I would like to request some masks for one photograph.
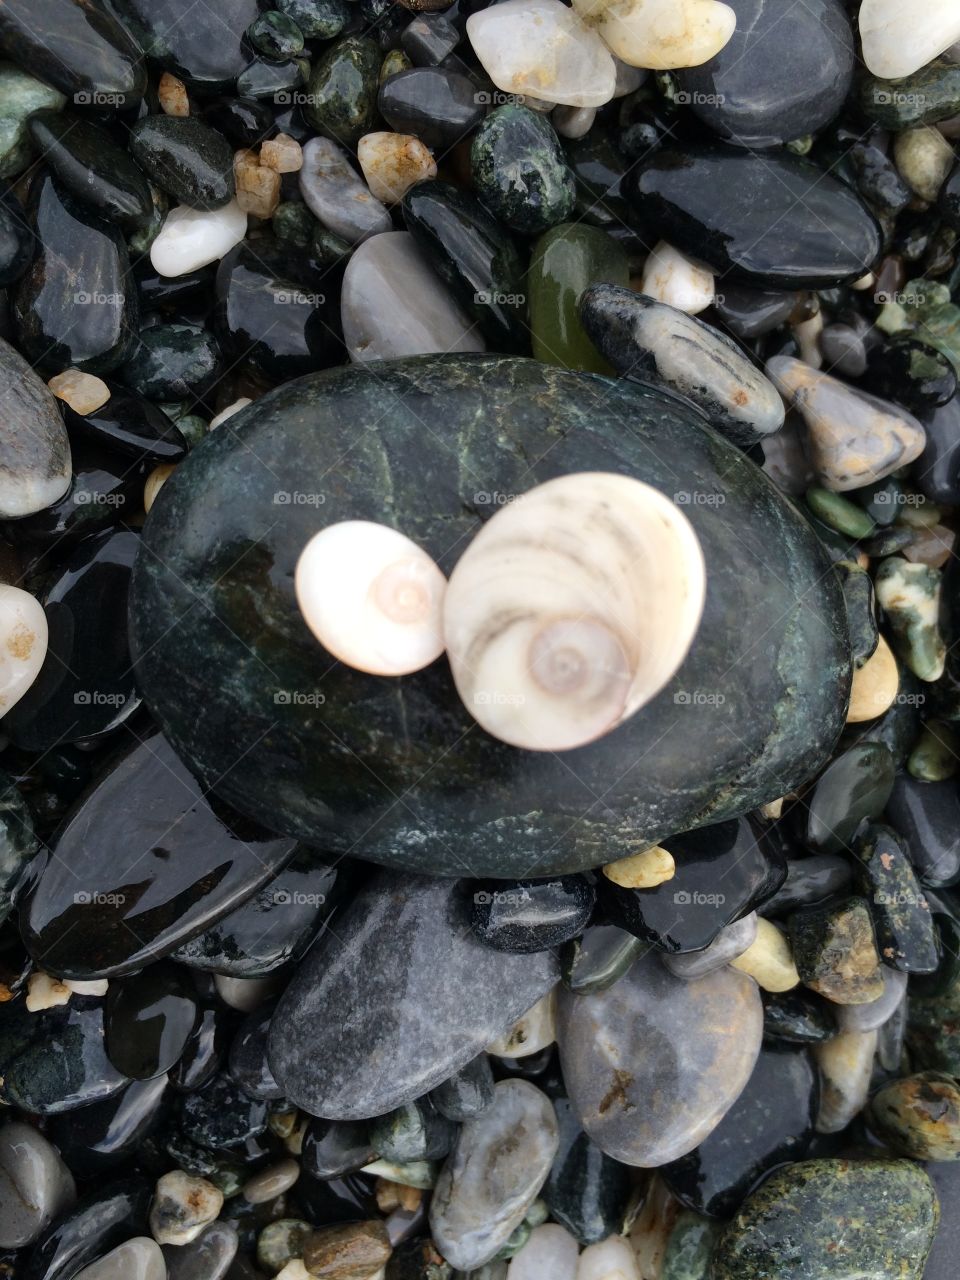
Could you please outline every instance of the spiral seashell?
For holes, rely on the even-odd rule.
[[[467,708],[487,732],[512,745],[532,750],[564,750],[582,746],[610,731],[656,695],[682,664],[699,626],[705,595],[705,566],[698,538],[685,515],[658,491],[637,480],[612,473],[589,472],[569,475],[544,483],[497,512],[479,532],[451,574],[444,605],[444,633],[455,684]]]
[[[428,666],[443,652],[442,605],[447,582],[434,560],[401,532],[384,525],[358,519],[332,524],[315,535],[301,553],[295,571],[295,589],[299,608],[310,630],[332,655],[350,666],[375,675],[404,675]]]

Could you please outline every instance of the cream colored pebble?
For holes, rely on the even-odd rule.
[[[48,386],[56,397],[66,403],[78,414],[85,416],[97,410],[109,401],[111,394],[110,389],[104,381],[94,375],[75,369],[69,369],[49,379]]]
[[[784,992],[799,986],[800,978],[794,960],[790,943],[784,932],[772,922],[760,917],[757,922],[758,928],[756,939],[744,953],[732,961],[732,966],[752,977],[762,989],[772,993]]]
[[[603,866],[603,873],[607,879],[622,887],[637,889],[647,889],[652,888],[673,878],[676,870],[675,860],[669,851],[659,846],[654,846],[642,852]]]
[[[886,712],[896,699],[900,683],[897,661],[885,638],[881,636],[876,650],[861,668],[854,670],[847,723],[860,723],[874,719]]]
[[[175,469],[175,464],[160,464],[150,472],[145,481],[143,503],[145,512],[149,513],[161,488]]]

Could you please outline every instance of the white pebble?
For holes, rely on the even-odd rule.
[[[155,1240],[162,1245],[188,1245],[201,1234],[205,1227],[218,1218],[224,1199],[222,1192],[206,1179],[191,1176],[178,1169],[162,1176],[158,1181],[149,1217],[150,1229]]]
[[[165,1258],[158,1244],[148,1237],[135,1237],[120,1245],[80,1272],[74,1280],[166,1280],[167,1270]]]
[[[711,304],[715,295],[715,279],[710,271],[697,265],[664,241],[660,241],[646,260],[642,280],[642,293],[692,315],[698,314]]]
[[[660,70],[699,66],[715,56],[731,40],[736,24],[736,12],[727,5],[713,0],[573,0],[574,9],[593,26],[617,57],[632,66]]]
[[[387,204],[398,203],[410,188],[418,182],[437,177],[437,165],[431,153],[421,140],[414,136],[387,131],[370,133],[361,137],[357,145],[357,156],[371,194],[378,200]]]
[[[558,0],[509,0],[472,14],[466,24],[467,35],[481,64],[497,88],[508,94],[541,98],[557,104],[579,107],[600,107],[613,98],[616,88],[616,71],[613,58],[599,36]]]
[[[241,397],[215,415],[209,424],[209,430],[213,430],[229,418],[253,402],[249,397]]]
[[[158,235],[151,246],[150,255],[152,265],[159,274],[166,277],[178,277],[217,261],[243,240],[247,229],[247,215],[234,199],[228,205],[216,210],[200,210],[180,205],[170,210]]]
[[[28,592],[8,584],[0,584],[0,716],[6,714],[26,693],[38,676],[46,655],[48,644],[48,628],[45,612],[39,602]]]
[[[274,1280],[316,1280],[306,1269],[301,1259],[293,1259],[274,1277]]]
[[[507,1280],[565,1280],[576,1280],[577,1275],[579,1248],[577,1241],[561,1226],[551,1223],[534,1228],[526,1243],[511,1260],[507,1272]]]
[[[107,993],[109,983],[107,979],[97,980],[64,980],[64,984],[73,994],[100,998]]]
[[[633,1250],[628,1241],[622,1236],[611,1236],[606,1240],[586,1248],[580,1256],[575,1280],[642,1280],[641,1273]]]
[[[42,971],[37,970],[30,975],[27,982],[26,1007],[28,1012],[37,1012],[67,1004],[71,995],[70,989],[58,979]]]
[[[858,14],[864,62],[871,73],[886,80],[911,75],[954,45],[960,38],[960,6],[956,0],[919,0],[915,4],[905,0],[863,0]]]

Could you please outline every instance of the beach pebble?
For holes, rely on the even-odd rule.
[[[350,163],[344,150],[329,138],[317,136],[303,146],[302,166],[299,172],[299,189],[308,208],[323,225],[351,245],[356,245],[372,236],[391,231],[392,222],[388,211],[367,187]]]
[[[695,315],[704,310],[713,303],[715,292],[715,278],[709,270],[693,262],[664,241],[660,241],[647,258],[642,275],[642,294],[690,315]]]
[[[542,1280],[548,1276],[553,1280],[577,1280],[579,1249],[577,1242],[563,1227],[555,1223],[548,1223],[537,1227],[532,1231],[526,1243],[513,1257],[507,1269],[507,1280]]]
[[[800,981],[788,938],[782,929],[767,919],[761,917],[757,922],[757,930],[755,940],[744,952],[732,959],[733,966],[752,977],[762,989],[774,993],[786,992],[797,986]]]
[[[713,58],[730,40],[736,25],[736,13],[731,7],[716,0],[574,0],[574,10],[598,32],[617,58],[632,66],[661,70],[698,66]]]
[[[416,136],[386,131],[366,134],[359,141],[357,148],[358,159],[369,189],[374,198],[387,204],[397,204],[412,186],[421,181],[436,178],[437,164],[428,148]]]
[[[815,1128],[821,1133],[836,1133],[842,1131],[864,1107],[867,1101],[877,1043],[877,1030],[846,1031],[814,1047],[814,1054],[821,1073],[821,1099]]]
[[[69,1208],[76,1199],[75,1180],[55,1147],[33,1126],[17,1121],[11,1121],[0,1128],[0,1246],[4,1249],[19,1249],[34,1242],[52,1220]]]
[[[0,583],[0,716],[4,715],[26,694],[40,673],[48,649],[48,623],[43,607],[33,595],[15,586]]]
[[[77,1274],[74,1280],[167,1280],[168,1273],[163,1254],[158,1244],[148,1237],[136,1237],[123,1243]]]
[[[179,1169],[163,1175],[159,1180],[150,1214],[150,1226],[154,1239],[161,1245],[185,1245],[197,1238],[206,1227],[219,1216],[224,1200],[222,1192],[206,1179],[191,1176]]]
[[[960,38],[960,12],[953,0],[926,0],[922,6],[906,6],[898,0],[862,0],[859,11],[859,26],[864,62],[871,73],[884,79],[895,79],[911,75],[948,49]]]
[[[643,1280],[636,1256],[629,1242],[622,1236],[614,1235],[603,1241],[593,1244],[586,1248],[580,1256],[576,1274],[576,1280]]]
[[[180,277],[219,260],[244,239],[247,228],[247,216],[235,199],[217,210],[204,210],[181,206],[171,209],[150,249],[150,260],[155,270],[163,277]]]

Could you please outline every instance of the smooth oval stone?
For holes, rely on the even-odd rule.
[[[229,1223],[218,1221],[211,1224],[191,1243],[181,1246],[167,1246],[165,1254],[166,1272],[161,1274],[160,1280],[224,1280],[238,1251],[239,1239],[237,1229]]]
[[[141,1177],[134,1175],[87,1194],[72,1211],[58,1220],[35,1245],[23,1267],[22,1280],[71,1280],[82,1268],[122,1242],[141,1233],[145,1228],[152,1187]]]
[[[438,352],[482,351],[485,345],[477,325],[455,304],[409,232],[387,232],[365,241],[350,258],[343,279],[341,297],[341,319],[345,345],[352,361],[362,362]]]
[[[200,399],[212,389],[220,371],[220,351],[213,334],[197,325],[184,323],[156,324],[141,331],[136,349],[119,374],[121,379],[145,398],[167,402]]]
[[[721,1235],[712,1263],[714,1280],[758,1280],[773,1276],[791,1280],[821,1280],[827,1276],[856,1276],[860,1280],[887,1280],[894,1275],[903,1280],[919,1280],[939,1219],[939,1205],[928,1175],[909,1161],[818,1159],[796,1163],[774,1173],[746,1202]]]
[[[99,408],[83,415],[64,405],[64,418],[72,432],[109,447],[126,456],[155,463],[175,463],[187,453],[187,442],[176,424],[157,406],[127,387],[109,384],[110,399]]]
[[[626,194],[647,233],[660,236],[676,248],[743,283],[789,289],[829,288],[858,279],[872,266],[881,249],[879,229],[872,215],[847,186],[808,161],[783,153],[764,155],[729,150],[692,148],[682,151],[663,149],[627,179]],[[749,201],[742,199],[744,190],[752,193]]]
[[[128,1159],[161,1122],[167,1089],[167,1078],[159,1076],[152,1080],[131,1082],[119,1093],[52,1119],[48,1132],[72,1168],[82,1177],[97,1176]]]
[[[921,415],[926,437],[926,445],[917,465],[915,482],[922,493],[933,502],[954,505],[960,503],[960,396],[955,396],[948,404]]]
[[[36,241],[23,209],[13,190],[7,189],[0,192],[0,287],[6,287],[19,279],[30,264],[36,247]]]
[[[525,106],[510,104],[497,107],[483,122],[472,140],[470,155],[473,183],[481,200],[495,216],[512,229],[527,234],[537,234],[569,218],[575,205],[575,182],[554,129],[546,118]]]
[[[906,974],[885,965],[882,968],[884,987],[882,995],[868,1004],[835,1006],[835,1014],[838,1028],[842,1034],[855,1033],[877,1030],[886,1024],[903,1005],[908,979]]]
[[[501,951],[531,953],[552,949],[580,934],[591,917],[596,895],[592,885],[583,877],[571,876],[549,881],[490,881],[473,893],[472,927],[477,937],[485,944]]]
[[[960,17],[950,0],[933,0],[917,12],[906,11],[893,0],[864,0],[860,7],[859,22],[864,61],[869,71],[885,79],[910,75],[955,44],[960,38]]]
[[[375,128],[377,104],[378,76],[381,58],[377,43],[363,35],[351,35],[342,38],[325,49],[313,66],[308,85],[307,103],[304,114],[308,122],[319,132],[352,149],[363,135]]]
[[[0,518],[21,518],[42,510],[61,499],[69,489],[72,474],[70,445],[56,399],[27,362],[8,342],[0,337],[0,392],[3,396],[6,429],[0,435]]]
[[[135,1237],[119,1246],[77,1274],[74,1280],[167,1280],[167,1270],[163,1254],[158,1244],[150,1237]]]
[[[115,144],[109,133],[83,118],[62,113],[48,111],[34,114],[29,121],[29,129],[38,148],[55,175],[69,193],[101,217],[132,230],[149,222],[153,209],[153,201],[147,180],[128,152]]]
[[[558,1039],[563,1077],[583,1128],[606,1154],[628,1165],[653,1168],[683,1156],[700,1144],[714,1129],[739,1096],[750,1077],[760,1049],[763,1017],[758,989],[753,981],[729,967],[688,983],[671,975],[653,953],[636,962],[628,974],[607,991],[579,997],[562,990],[558,1001]]]
[[[259,977],[270,973],[287,963],[300,960],[312,943],[334,905],[333,894],[338,872],[317,861],[317,855],[306,849],[297,852],[289,865],[237,908],[206,931],[180,946],[173,954],[174,959],[192,968],[243,978]]]
[[[148,553],[139,559],[132,620],[140,683],[151,709],[206,779],[230,802],[330,850],[452,875],[522,876],[534,865],[542,876],[577,871],[626,856],[698,821],[719,821],[802,784],[819,769],[844,718],[849,662],[842,593],[809,526],[757,468],[676,401],[639,387],[591,379],[529,361],[477,356],[424,359],[316,375],[267,394],[205,438],[168,480],[147,524]],[[475,731],[442,661],[395,684],[333,664],[318,672],[317,647],[294,602],[293,569],[323,507],[323,523],[349,518],[384,522],[383,467],[391,474],[392,519],[449,570],[467,541],[503,497],[570,471],[611,470],[635,473],[671,496],[677,492],[676,458],[682,454],[696,470],[698,491],[724,494],[725,503],[695,502],[685,506],[707,558],[707,603],[701,631],[674,684],[614,732],[563,760],[541,753],[524,754]],[[755,634],[743,630],[762,598],[766,663],[754,660]],[[231,695],[220,694],[203,674],[215,653],[218,669],[231,672]],[[228,742],[257,742],[270,725],[270,749],[255,745],[240,761]],[[494,476],[489,452],[493,424],[512,445],[497,452]],[[643,770],[616,768],[625,755],[644,758]],[[272,684],[257,656],[267,637]],[[275,750],[293,763],[279,784]],[[257,617],[249,609],[251,573],[257,582]],[[344,481],[334,490],[325,476],[334,466]],[[348,744],[356,763],[348,768],[340,743]],[[193,609],[198,592],[212,609]],[[389,420],[388,433],[364,428]],[[403,718],[395,698],[404,689]],[[276,494],[286,508],[278,521]]]
[[[899,773],[895,778],[886,808],[886,816],[890,824],[906,841],[915,867],[922,883],[937,887],[952,885],[960,878],[960,796],[954,782],[923,783],[904,773]]]
[[[936,935],[929,903],[921,889],[911,864],[906,843],[890,827],[871,825],[857,835],[855,851],[862,864],[859,876],[862,890],[870,901],[879,952],[884,964],[905,973],[928,973],[936,970],[939,961]]]
[[[224,137],[193,116],[178,118],[161,114],[144,117],[130,130],[130,147],[132,154],[148,176],[180,204],[193,208],[212,210],[225,206],[234,197],[233,152]]]
[[[144,973],[111,983],[105,1003],[105,1048],[111,1061],[125,1076],[144,1081],[165,1073],[179,1060],[194,1025],[197,1013],[196,993],[186,974],[173,964],[163,962],[148,967]]]
[[[738,345],[711,326],[679,310],[614,284],[594,284],[580,299],[580,315],[588,335],[618,373],[660,383],[690,398],[706,412],[714,426],[736,445],[747,446],[781,429],[785,414],[783,402],[775,387],[752,363]]]
[[[490,345],[499,351],[523,351],[528,347],[529,335],[525,319],[525,300],[524,264],[515,242],[477,199],[449,183],[434,179],[416,184],[402,199],[405,225],[464,311],[476,321]]]
[[[484,117],[486,110],[473,80],[455,71],[437,67],[415,67],[390,76],[379,89],[378,106],[380,113],[396,132],[413,134],[434,151],[443,151],[471,132]]]
[[[494,1094],[494,1082],[489,1059],[486,1054],[481,1054],[434,1089],[430,1095],[431,1100],[441,1114],[454,1121],[464,1121],[478,1114],[491,1104]]]
[[[106,1058],[103,1041],[104,1032],[103,1009],[97,1001],[73,997],[69,1004],[39,1012],[28,1012],[22,1002],[4,1009],[0,1025],[0,1053],[5,1067],[0,1086],[0,1101],[40,1115],[52,1115],[88,1105],[120,1091],[128,1081]]]
[[[14,301],[14,315],[18,340],[25,354],[39,369],[53,373],[71,367],[98,374],[107,373],[127,358],[135,341],[139,305],[125,243],[118,229],[80,206],[58,188],[50,174],[39,177],[31,191],[30,211],[42,249],[19,283]]]
[[[52,1221],[72,1206],[76,1196],[73,1176],[55,1147],[33,1127],[22,1122],[12,1121],[0,1128],[0,1248],[19,1249],[32,1243]]]
[[[147,55],[166,69],[204,89],[226,88],[243,70],[250,61],[250,54],[243,44],[244,33],[258,13],[257,0],[218,0],[217,5],[197,7],[193,0],[113,0],[114,8],[141,44]]]
[[[135,107],[146,89],[147,77],[142,51],[122,24],[109,13],[79,0],[5,0],[0,12],[0,47],[6,55],[61,91],[79,105],[112,108]]]
[[[676,875],[651,890],[623,888],[604,876],[598,878],[598,903],[612,922],[667,952],[699,952],[711,944],[723,928],[755,909],[780,886],[787,872],[782,858],[762,840],[758,838],[745,818],[705,827],[664,840],[664,845],[676,860]]]
[[[680,101],[689,105],[695,115],[724,139],[750,149],[770,147],[815,133],[838,114],[852,83],[855,58],[854,37],[841,0],[814,0],[813,4],[786,8],[759,0],[729,0],[738,22],[732,36],[723,49],[703,65],[679,70]]]
[[[559,1132],[552,1104],[544,1094],[526,1080],[506,1080],[496,1085],[493,1103],[481,1115],[464,1123],[455,1149],[440,1174],[430,1207],[430,1231],[443,1257],[461,1270],[472,1270],[492,1260],[524,1218],[547,1177],[558,1148]]]
[[[894,783],[894,766],[891,754],[884,744],[865,742],[856,745],[837,757],[821,775],[807,800],[806,842],[812,848],[823,853],[839,853],[850,845],[854,832],[864,818],[877,819],[883,811],[890,797]]]
[[[163,956],[234,909],[283,866],[295,848],[292,840],[267,834],[204,793],[161,735],[153,735],[124,753],[67,818],[52,843],[52,857],[24,905],[20,920],[25,942],[57,975],[84,980],[129,972]]]
[[[328,1181],[359,1170],[379,1157],[367,1136],[369,1126],[364,1122],[313,1119],[308,1126],[302,1147],[301,1164],[303,1172],[316,1179]],[[492,1098],[493,1082],[490,1078],[490,1093]]]
[[[271,1026],[269,1056],[271,1068],[286,1097],[309,1113],[335,1119],[358,1119],[379,1115],[425,1094],[475,1057],[485,1045],[502,1034],[558,980],[557,962],[549,952],[523,958],[483,946],[469,931],[469,906],[455,881],[438,881],[396,872],[380,872],[340,915],[336,931],[323,936],[307,957],[281,999]],[[334,1025],[325,1011],[335,1006],[345,1012],[344,1022]],[[374,986],[367,979],[374,973],[382,975]]]
[[[248,216],[235,200],[218,210],[198,210],[182,205],[173,209],[166,215],[159,233],[150,245],[150,262],[156,272],[164,278],[178,278],[192,273],[219,260],[232,248],[243,240],[247,230]]]
[[[764,1046],[745,1089],[713,1131],[696,1150],[665,1166],[661,1173],[671,1191],[689,1208],[712,1217],[724,1219],[730,1217],[763,1174],[776,1166],[804,1158],[811,1143],[819,1099],[819,1084],[816,1070],[806,1050],[782,1046]]]
[[[48,652],[36,681],[4,719],[4,727],[18,746],[30,751],[44,751],[66,742],[97,739],[123,723],[140,705],[131,667],[127,637],[116,621],[126,613],[130,576],[140,541],[137,533],[124,529],[94,533],[77,546],[51,584],[43,601],[48,627]]]
[[[327,296],[291,256],[262,247],[260,241],[255,249],[244,243],[234,249],[221,260],[216,279],[216,330],[224,355],[231,360],[241,360],[270,379],[281,382],[321,368],[343,355],[335,333],[335,298]],[[318,274],[321,287],[329,287]]]
[[[629,266],[626,253],[612,238],[598,228],[564,223],[546,232],[534,246],[528,277],[530,296],[530,319],[533,353],[537,359],[564,367],[602,373],[610,372],[611,366],[601,345],[591,339],[584,327],[578,306],[585,289],[624,286],[629,282]]]
[[[620,1232],[626,1220],[631,1190],[631,1176],[625,1166],[604,1154],[582,1129],[573,1104],[565,1097],[554,1103],[559,1129],[559,1146],[548,1178],[541,1193],[553,1219],[562,1224],[581,1244],[591,1245]]]
[[[298,174],[299,189],[308,208],[323,225],[353,246],[374,235],[392,230],[393,224],[388,210],[372,193],[350,163],[346,154],[331,138],[315,137],[303,146],[303,164]]]
[[[759,908],[760,914],[767,917],[790,913],[795,907],[819,902],[844,889],[850,884],[853,872],[849,858],[836,854],[824,854],[801,858],[792,858],[787,860],[787,877],[780,889]]]

